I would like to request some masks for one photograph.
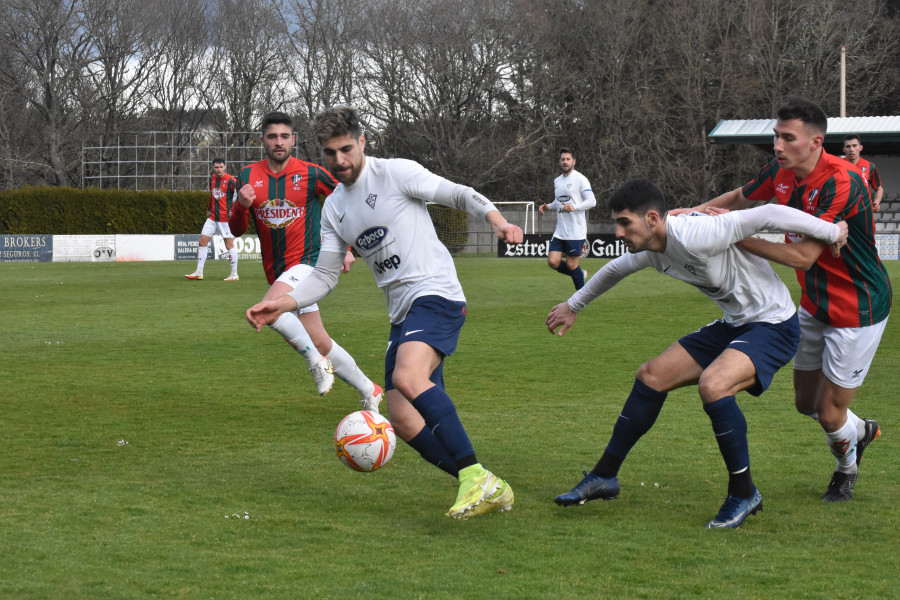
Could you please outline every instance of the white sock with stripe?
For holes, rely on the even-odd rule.
[[[363,398],[370,396],[374,391],[374,384],[358,367],[351,355],[336,342],[332,338],[332,348],[327,356],[331,361],[333,365],[335,375],[356,389]]]
[[[312,367],[320,361],[322,357],[314,345],[311,339],[299,319],[296,313],[292,312],[283,313],[275,322],[268,326],[276,331],[300,354],[304,357],[309,367]]]

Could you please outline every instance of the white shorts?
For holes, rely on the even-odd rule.
[[[222,222],[218,222],[211,219],[207,218],[200,234],[204,236],[212,237],[217,233],[223,237],[233,239],[234,235],[231,233],[229,225],[227,221]]]
[[[296,289],[313,271],[314,267],[307,264],[298,264],[285,271],[275,280],[289,285],[292,289]],[[297,315],[319,311],[317,304],[313,304],[307,307],[301,308],[296,311]]]
[[[800,371],[809,371],[821,369],[826,377],[835,384],[846,389],[854,389],[861,386],[867,374],[887,324],[887,318],[876,324],[864,327],[834,327],[826,325],[812,316],[802,307],[798,310],[801,333],[799,348],[793,360],[793,369]]]

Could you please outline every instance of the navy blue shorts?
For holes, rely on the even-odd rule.
[[[705,369],[720,356],[726,348],[731,348],[742,352],[748,356],[755,366],[757,382],[746,391],[755,396],[761,395],[770,385],[775,373],[792,359],[798,348],[800,336],[799,321],[796,312],[790,319],[776,324],[757,322],[735,327],[719,320],[679,339],[679,344]]]
[[[403,322],[399,324],[392,324],[385,360],[385,390],[393,389],[392,374],[395,368],[398,348],[403,342],[418,341],[426,343],[442,355],[441,362],[432,374],[430,379],[434,384],[444,387],[442,372],[443,359],[455,352],[461,330],[466,318],[466,302],[452,301],[439,296],[425,296],[415,299]]]
[[[587,249],[586,246],[586,240],[562,240],[552,236],[549,247],[549,252],[561,252],[567,256],[580,257],[584,256]]]

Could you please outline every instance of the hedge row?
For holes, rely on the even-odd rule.
[[[91,235],[106,234],[162,234],[199,233],[204,223],[209,194],[205,192],[145,191],[112,190],[92,188],[84,189],[52,187],[25,187],[0,191],[0,233],[7,234]],[[467,213],[432,204],[429,209],[441,240],[453,252],[459,252],[467,242]],[[250,219],[248,233],[255,233],[254,220]]]
[[[43,234],[66,235],[93,234],[156,234],[199,233],[204,223],[209,193],[196,191],[134,191],[90,188],[86,189],[51,187],[24,187],[0,192],[0,233],[15,234]]]

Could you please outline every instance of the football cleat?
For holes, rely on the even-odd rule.
[[[192,280],[202,280],[203,278],[203,274],[201,273],[196,272],[189,274],[185,275],[185,278]]]
[[[239,281],[239,278],[237,274],[233,274],[223,280],[225,281]]]
[[[364,397],[361,401],[363,407],[362,410],[364,410],[379,413],[379,406],[383,396],[383,390],[381,386],[373,382],[374,388],[373,393],[369,396]]]
[[[510,485],[503,480],[499,480],[501,485],[494,493],[489,496],[482,502],[476,505],[464,518],[471,516],[496,512],[502,512],[510,510],[514,501],[514,494]]]
[[[869,444],[879,437],[880,433],[881,433],[879,425],[875,420],[869,419],[864,419],[865,434],[863,438],[857,441],[856,456],[856,463],[858,467],[860,464],[863,452]]]
[[[315,365],[309,369],[317,386],[318,392],[322,397],[330,392],[333,386],[334,380],[334,371],[332,363],[328,358],[323,356],[321,360]]]
[[[859,473],[846,473],[835,471],[833,474],[826,491],[822,498],[823,501],[833,503],[848,501],[852,499],[853,489]]]
[[[473,515],[505,510],[511,507],[512,498],[508,497],[509,503],[504,506],[500,497],[506,493],[504,487],[509,488],[508,484],[490,472],[482,468],[482,474],[472,477],[460,479],[460,485],[456,502],[445,515],[458,519],[465,519]],[[508,496],[512,494],[510,488]],[[480,506],[487,503],[487,506]]]
[[[762,499],[761,494],[758,489],[754,489],[753,495],[748,498],[739,498],[732,495],[728,495],[718,512],[715,518],[706,524],[704,528],[737,528],[745,521],[747,517],[763,510]]]
[[[620,492],[620,487],[617,477],[608,478],[604,478],[584,469],[584,477],[581,482],[568,492],[557,496],[554,500],[558,505],[563,506],[580,505],[588,501],[597,499],[610,500],[617,498]]]

